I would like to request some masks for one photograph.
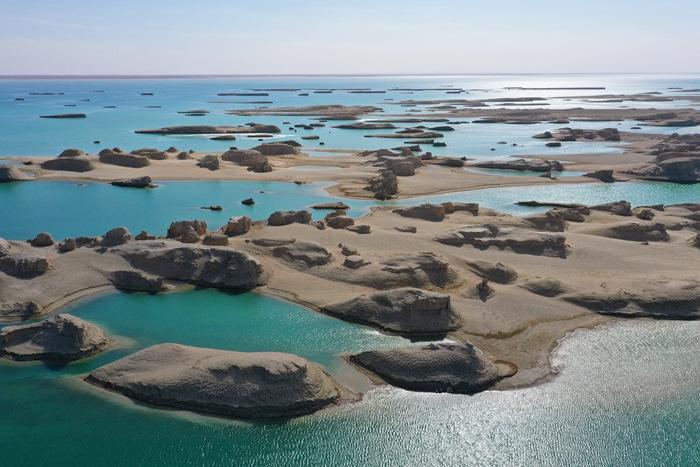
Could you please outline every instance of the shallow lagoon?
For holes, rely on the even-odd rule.
[[[331,196],[324,190],[328,183],[312,183],[301,185],[284,182],[220,181],[161,181],[157,189],[143,190],[116,187],[102,183],[80,183],[61,181],[35,181],[0,184],[0,237],[11,239],[31,238],[40,231],[50,232],[55,238],[85,235],[100,235],[117,226],[125,226],[134,233],[146,230],[152,233],[164,234],[171,221],[187,219],[202,219],[207,221],[212,230],[224,224],[230,216],[247,215],[256,220],[266,219],[272,211],[305,209],[314,204],[339,199]],[[520,215],[542,211],[542,208],[532,208],[514,205],[516,201],[531,200],[596,204],[626,199],[634,205],[669,204],[700,201],[700,184],[686,185],[656,182],[628,182],[611,184],[591,183],[494,188],[417,197],[388,202],[342,198],[351,208],[348,213],[353,216],[365,215],[373,205],[409,205],[431,202],[437,203],[447,201],[476,202],[483,206],[505,212]],[[223,212],[200,209],[213,204],[224,206]],[[251,196],[257,203],[253,206],[243,206],[240,201]],[[314,217],[320,219],[327,213],[315,210]]]
[[[700,367],[687,357],[700,352],[700,322],[625,321],[621,324],[578,333],[575,338],[566,340],[553,361],[560,374],[547,384],[515,391],[489,391],[473,396],[412,393],[387,387],[370,391],[362,402],[285,422],[263,423],[237,422],[135,405],[124,398],[95,390],[75,380],[76,376],[143,346],[165,341],[241,350],[277,350],[297,352],[324,364],[341,380],[353,373],[336,355],[340,352],[405,344],[405,340],[325,317],[291,304],[253,294],[230,295],[208,290],[167,295],[111,294],[75,306],[70,312],[106,327],[110,333],[133,336],[130,347],[60,369],[39,365],[0,365],[0,402],[3,408],[3,422],[0,426],[0,445],[6,465],[216,465],[482,465],[698,465],[700,450],[696,441],[700,435]]]

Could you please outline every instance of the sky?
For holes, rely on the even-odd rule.
[[[117,0],[100,2],[79,0],[0,0],[0,75],[161,74],[376,74],[561,73],[623,73],[700,72],[700,0],[460,0],[288,0]]]

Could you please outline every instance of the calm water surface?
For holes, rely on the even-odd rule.
[[[253,423],[229,421],[136,405],[123,398],[92,389],[75,377],[142,347],[164,341],[245,351],[274,350],[295,352],[325,365],[339,380],[350,381],[355,373],[338,358],[338,353],[407,344],[403,340],[316,314],[297,306],[254,294],[230,295],[208,290],[171,295],[112,294],[77,306],[70,312],[103,326],[113,335],[130,335],[126,347],[58,370],[39,365],[0,365],[0,402],[3,408],[3,421],[0,425],[0,447],[5,465],[150,465],[154,466],[295,465],[661,465],[691,466],[700,463],[700,364],[689,357],[700,353],[700,322],[625,321],[617,325],[582,332],[564,342],[553,361],[560,374],[547,384],[516,391],[489,391],[473,396],[413,393],[386,387],[369,391],[363,402],[282,423]]]

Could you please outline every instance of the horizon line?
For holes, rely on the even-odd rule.
[[[700,71],[696,72],[679,72],[665,71],[663,72],[529,72],[525,73],[513,72],[445,73],[434,72],[430,73],[296,73],[220,74],[216,73],[208,74],[14,74],[0,75],[0,80],[23,79],[167,79],[200,78],[256,78],[265,77],[269,78],[284,77],[402,77],[459,76],[542,76],[563,75],[567,76],[578,75],[700,75]]]

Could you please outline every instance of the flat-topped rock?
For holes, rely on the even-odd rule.
[[[78,172],[86,172],[94,170],[94,164],[89,160],[85,158],[71,157],[58,157],[60,158],[46,160],[40,164],[40,168],[47,170],[61,171]]]
[[[300,152],[295,146],[281,142],[275,143],[265,143],[257,146],[252,149],[266,156],[296,155]]]
[[[269,226],[282,226],[296,223],[307,224],[311,222],[311,212],[304,210],[298,211],[277,211],[272,213],[268,218],[267,222]]]
[[[472,166],[480,168],[527,171],[543,172],[560,171],[565,171],[564,166],[559,162],[554,160],[534,159],[507,159],[505,160],[499,160],[474,163]]]
[[[486,225],[469,227],[435,237],[435,241],[453,246],[471,245],[476,248],[484,250],[493,247],[503,250],[507,249],[515,253],[524,254],[550,256],[566,258],[568,254],[569,248],[564,235],[546,232],[541,232],[515,227],[499,227],[495,225],[488,224]]]
[[[375,374],[388,383],[408,390],[428,392],[448,392],[470,394],[482,391],[490,387],[505,377],[515,374],[516,370],[514,366],[503,362],[494,362],[487,358],[479,348],[467,343],[461,344],[443,343],[441,344],[431,344],[421,347],[411,347],[365,352],[350,356],[350,361]]]
[[[346,210],[351,207],[342,202],[338,201],[339,202],[329,202],[316,204],[310,207],[313,209],[322,210]]]
[[[116,152],[109,150],[107,151],[101,151],[99,155],[99,161],[105,164],[115,165],[130,168],[142,168],[150,165],[150,161],[148,157],[131,154]]]
[[[617,223],[587,230],[586,233],[622,240],[641,242],[666,242],[670,240],[670,236],[667,232],[666,227],[663,223],[655,223],[627,222],[625,223]]]
[[[100,328],[72,315],[63,313],[56,315],[41,322],[15,326],[8,326],[0,330],[0,357],[16,360],[63,360],[67,361],[81,359],[99,352],[110,343]]]
[[[259,124],[255,123],[241,126],[219,126],[197,125],[189,125],[165,127],[157,129],[136,130],[135,133],[165,135],[184,135],[207,134],[234,134],[257,133],[280,133],[281,130],[276,126],[273,125]]]
[[[329,263],[332,258],[332,254],[322,246],[314,242],[302,241],[297,242],[275,247],[272,251],[273,255],[297,266],[306,268],[307,267],[321,266]]]
[[[230,162],[243,166],[253,166],[257,164],[268,162],[268,158],[260,152],[256,150],[230,150],[221,155],[221,159],[225,161]]]
[[[49,269],[49,262],[47,258],[43,256],[29,252],[19,251],[12,251],[8,253],[0,256],[0,271],[11,276],[23,278],[35,277],[44,273]]]
[[[323,308],[324,312],[344,320],[375,326],[381,329],[401,333],[419,335],[429,335],[442,334],[455,329],[459,326],[459,319],[450,307],[450,295],[432,292],[414,288],[406,287],[364,295],[349,301],[328,306]]]
[[[142,176],[144,177],[139,177],[124,179],[115,180],[111,182],[112,185],[121,187],[138,188],[152,188],[157,186],[154,185],[150,176]]]
[[[655,283],[649,283],[641,287],[637,285],[626,287],[619,287],[575,293],[561,297],[567,301],[601,314],[629,317],[649,317],[661,319],[700,319],[700,283],[694,280],[661,280]]]
[[[425,203],[421,205],[395,209],[393,212],[404,217],[414,218],[426,220],[434,222],[440,222],[444,220],[445,216],[445,207],[441,205]]]
[[[237,290],[249,290],[264,284],[266,280],[261,263],[244,253],[227,248],[223,248],[199,246],[176,246],[170,243],[159,241],[145,241],[141,242],[132,242],[111,250],[126,259],[133,267],[166,279],[186,282],[201,286]]]
[[[154,405],[247,419],[292,417],[308,414],[341,402],[349,395],[349,391],[342,387],[321,367],[293,354],[265,352],[248,353],[191,347],[177,344],[160,344],[148,348],[95,370],[86,377],[87,382],[124,395],[133,399]]]

